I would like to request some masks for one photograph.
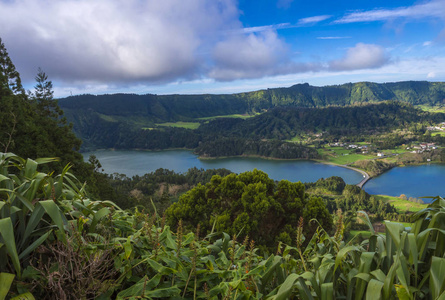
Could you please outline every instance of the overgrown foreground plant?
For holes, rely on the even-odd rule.
[[[275,254],[260,254],[250,239],[240,242],[224,233],[214,233],[205,237],[199,237],[199,231],[185,233],[180,223],[175,233],[155,215],[149,216],[139,211],[122,211],[111,202],[90,200],[68,168],[58,175],[40,173],[37,169],[39,164],[51,161],[51,159],[25,160],[12,154],[0,154],[0,299],[151,299],[155,298],[254,299],[445,299],[445,200],[437,196],[426,209],[416,213],[414,226],[409,229],[398,223],[386,223],[386,234],[375,233],[370,225],[372,237],[359,245],[342,242],[342,223],[338,224],[336,234],[331,237],[321,227],[303,249],[302,227],[294,245],[280,245]],[[366,214],[361,214],[362,219],[370,224]]]

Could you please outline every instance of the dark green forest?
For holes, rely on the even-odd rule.
[[[264,139],[292,139],[297,133],[327,131],[335,139],[342,135],[361,135],[375,134],[371,131],[407,126],[416,123],[428,124],[445,120],[443,114],[432,115],[415,109],[410,105],[426,104],[431,105],[443,105],[445,100],[445,83],[421,82],[404,82],[378,84],[369,82],[353,83],[334,86],[316,87],[305,84],[300,84],[287,88],[268,89],[254,92],[225,95],[137,95],[133,94],[93,95],[81,95],[60,99],[59,103],[69,121],[73,123],[73,129],[77,136],[83,140],[83,150],[90,150],[98,148],[152,149],[183,148],[194,149],[201,143],[212,142],[221,136]],[[196,130],[158,126],[158,124],[178,121],[200,122],[201,126]],[[247,120],[229,118],[210,120],[204,118],[237,114],[251,115],[257,113],[262,114]],[[240,151],[233,151],[230,155],[239,155]],[[387,104],[380,106],[374,104],[382,102]],[[397,101],[397,104],[386,101]],[[262,155],[258,152],[253,154]]]
[[[96,95],[80,95],[60,99],[60,105],[67,113],[76,110],[77,113],[88,110],[98,114],[109,115],[115,117],[121,117],[132,116],[140,118],[152,123],[185,120],[190,120],[203,117],[260,112],[279,106],[290,106],[310,108],[332,106],[345,106],[362,103],[373,103],[390,100],[399,101],[415,105],[421,104],[438,105],[445,104],[445,83],[439,82],[413,81],[380,84],[369,82],[350,83],[341,85],[320,87],[312,86],[308,84],[298,84],[288,88],[279,88],[263,90],[252,92],[227,95],[142,95],[128,94]]]
[[[377,136],[376,143],[383,147],[387,147],[408,142],[407,137],[397,137],[386,138],[378,137],[379,134],[385,134],[395,129],[408,129],[416,133],[411,139],[443,143],[444,138],[440,136],[430,137],[424,136],[426,126],[445,121],[445,114],[424,112],[407,103],[391,101],[385,101],[380,103],[338,107],[313,108],[277,107],[259,115],[247,119],[235,118],[217,118],[213,120],[203,121],[197,129],[191,129],[160,126],[147,129],[138,127],[125,121],[109,120],[90,111],[76,115],[74,128],[85,143],[84,150],[91,150],[97,148],[134,149],[145,149],[154,150],[172,148],[181,148],[194,149],[196,153],[204,157],[251,155],[279,158],[301,158],[306,159],[319,158],[315,150],[298,144],[285,142],[298,135],[312,134],[323,134],[321,142],[325,143],[347,138],[351,141],[363,141],[367,138],[370,142]]]

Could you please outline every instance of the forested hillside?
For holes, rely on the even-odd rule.
[[[239,129],[249,131],[251,136],[282,139],[289,139],[297,132],[303,130],[316,131],[337,128],[340,132],[364,128],[401,125],[410,123],[414,114],[421,114],[423,119],[425,115],[407,106],[402,105],[398,112],[394,112],[394,105],[388,105],[392,111],[380,106],[358,107],[362,105],[373,104],[389,100],[394,100],[414,105],[424,104],[441,106],[445,104],[445,83],[437,82],[421,82],[412,81],[380,84],[368,82],[352,83],[333,86],[317,87],[306,84],[298,84],[288,88],[279,88],[227,95],[145,95],[125,94],[103,95],[81,95],[60,99],[59,104],[64,109],[66,118],[74,124],[73,129],[77,136],[83,140],[83,149],[93,149],[99,147],[158,149],[173,148],[196,148],[199,142],[207,140],[201,133],[209,133],[210,127],[215,127],[211,135],[219,135],[219,131],[231,131],[230,135],[244,136],[248,133],[240,133]],[[203,127],[199,132],[161,127],[163,123],[179,121],[192,122]],[[225,116],[230,117],[235,114],[250,115],[267,112],[271,112],[245,122],[227,119],[209,122],[208,118]],[[354,107],[346,109],[316,110],[316,108],[333,107]],[[300,120],[295,122],[297,107]],[[402,116],[407,111],[406,120]],[[280,110],[276,107],[288,107]]]
[[[445,114],[441,113],[433,114],[419,110],[408,104],[390,101],[381,103],[347,107],[306,108],[286,107],[278,107],[273,109],[266,113],[241,121],[233,121],[226,125],[222,124],[225,120],[216,120],[202,125],[197,131],[204,132],[218,132],[225,135],[274,139],[289,139],[302,132],[321,132],[326,131],[332,135],[345,135],[373,133],[383,130],[388,130],[394,128],[407,127],[413,123],[437,123],[445,121]]]
[[[277,107],[273,108],[266,112],[246,119],[236,118],[220,118],[199,121],[200,126],[196,129],[156,126],[149,128],[141,128],[124,121],[113,120],[90,111],[73,115],[72,118],[76,121],[78,133],[85,144],[85,149],[104,148],[129,149],[148,149],[152,150],[172,148],[183,148],[194,149],[198,155],[214,157],[218,156],[255,155],[280,158],[302,158],[309,159],[318,157],[317,151],[300,145],[284,143],[297,135],[323,133],[324,138],[330,141],[345,136],[368,136],[387,132],[396,129],[420,128],[445,121],[445,114],[424,112],[407,103],[392,101],[379,102],[381,103],[347,106],[335,106],[320,108]]]
[[[278,88],[228,95],[145,95],[125,94],[103,95],[81,95],[60,99],[60,105],[71,119],[74,113],[79,114],[92,112],[101,116],[106,120],[115,121],[122,121],[131,116],[134,123],[153,124],[157,122],[163,122],[185,120],[213,116],[259,112],[278,106],[314,107],[341,106],[363,103],[373,103],[388,100],[393,100],[405,102],[416,105],[421,104],[438,105],[445,104],[445,83],[440,82],[411,81],[407,82],[386,83],[382,84],[367,82],[351,83],[333,86],[318,87],[307,84],[298,84],[288,88]]]

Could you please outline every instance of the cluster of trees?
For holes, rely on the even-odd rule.
[[[201,143],[194,151],[197,154],[203,157],[239,156],[259,156],[283,159],[316,159],[320,157],[316,149],[303,146],[298,144],[274,140],[245,139],[234,137],[223,137],[215,140]]]
[[[60,157],[59,169],[70,162],[74,163],[82,161],[82,156],[77,152],[82,142],[75,136],[53,97],[52,85],[43,71],[39,69],[36,78],[35,90],[26,92],[22,86],[20,76],[10,58],[4,44],[0,38],[0,152],[13,152],[25,157]]]
[[[342,178],[338,176],[331,176],[333,177],[325,178],[321,178],[315,182],[311,183],[305,183],[306,190],[310,193],[315,194],[337,195],[341,195],[346,186],[346,184]]]
[[[313,233],[317,225],[311,227],[308,220],[315,219],[327,230],[331,230],[333,225],[332,216],[321,199],[316,197],[309,197],[305,192],[305,187],[301,182],[295,183],[284,180],[277,183],[270,179],[266,173],[258,170],[238,174],[231,174],[225,177],[213,176],[210,182],[204,185],[199,185],[182,195],[177,203],[172,204],[166,211],[167,224],[174,228],[178,226],[180,219],[185,229],[192,230],[199,226],[201,232],[208,235],[213,230],[227,232],[230,236],[235,235],[243,238],[247,236],[260,245],[274,250],[278,242],[290,244],[296,237],[298,232],[297,228],[301,217],[305,220],[304,225],[308,232]]]
[[[373,215],[374,219],[381,221],[385,219],[393,214],[397,212],[394,206],[379,199],[365,192],[365,191],[354,185],[346,185],[346,186],[342,193],[342,196],[336,199],[336,206],[343,211],[346,212],[346,211],[351,212],[365,211]],[[389,219],[390,220],[394,219],[391,216]]]
[[[369,194],[357,186],[355,185],[347,185],[341,177],[333,176],[326,179],[322,178],[313,183],[305,183],[306,190],[309,193],[323,198],[330,213],[334,214],[339,210],[352,216],[354,216],[359,211],[366,211],[374,221],[381,221],[385,219],[390,220],[398,220],[398,216],[393,216],[397,211],[395,207]],[[355,224],[351,224],[352,228]]]
[[[0,38],[0,153],[12,152],[22,157],[52,157],[57,159],[52,163],[51,168],[61,172],[67,164],[72,165],[75,172],[80,180],[89,182],[88,188],[95,196],[109,198],[112,189],[94,164],[84,162],[83,157],[78,151],[82,142],[72,131],[72,127],[64,116],[63,112],[58,105],[58,101],[53,98],[52,82],[48,80],[48,76],[39,68],[36,77],[36,83],[34,91],[25,91],[21,83],[20,75],[11,60],[4,44]],[[42,168],[49,168],[45,164]]]
[[[353,166],[357,167],[364,170],[371,176],[375,176],[379,175],[392,168],[396,165],[395,163],[382,160],[361,160],[354,162]]]
[[[190,169],[184,173],[177,173],[173,171],[162,168],[142,176],[137,175],[130,178],[122,174],[117,174],[105,175],[108,182],[112,188],[113,194],[109,199],[112,200],[123,209],[133,208],[137,206],[145,210],[151,210],[153,202],[158,214],[162,215],[166,208],[170,206],[172,202],[177,201],[180,195],[189,190],[194,186],[198,184],[205,184],[211,180],[213,175],[225,176],[231,173],[228,169],[208,169],[210,170],[199,169],[195,167]]]
[[[241,122],[231,128],[228,134],[237,134],[245,137],[250,136],[272,139],[290,139],[298,134],[308,132],[327,132],[328,135],[339,137],[353,135],[365,135],[374,134],[377,132],[385,132],[391,129],[406,127],[413,123],[432,123],[436,124],[445,120],[445,114],[432,114],[427,112],[423,112],[410,105],[399,102],[384,102],[377,104],[372,104],[360,106],[342,107],[312,108],[278,107],[268,112]],[[200,130],[204,131],[207,125],[203,125]]]

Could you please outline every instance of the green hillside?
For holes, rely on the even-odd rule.
[[[318,87],[307,84],[299,84],[286,88],[277,88],[243,93],[224,95],[151,95],[122,94],[102,95],[81,95],[64,98],[59,100],[59,105],[64,111],[68,121],[73,123],[74,132],[84,141],[84,149],[99,147],[112,147],[109,141],[105,144],[101,140],[113,132],[125,132],[143,129],[159,129],[166,126],[177,127],[176,122],[194,122],[205,124],[214,117],[241,115],[247,116],[260,114],[277,107],[320,108],[334,106],[352,106],[376,103],[389,100],[394,100],[415,105],[442,107],[445,103],[445,82],[408,81],[382,84],[368,82],[350,83],[332,86]],[[180,144],[171,146],[185,147]],[[200,124],[196,124],[193,128],[198,128]]]
[[[387,83],[381,84],[369,82],[350,83],[332,86],[318,87],[307,84],[299,84],[286,88],[277,88],[244,93],[225,95],[138,95],[134,94],[92,95],[81,95],[60,99],[60,105],[65,111],[76,110],[88,110],[104,115],[128,117],[143,116],[147,122],[160,122],[183,121],[214,116],[260,112],[278,106],[317,107],[334,106],[342,106],[363,103],[370,103],[388,100],[395,100],[409,103],[415,105],[425,104],[430,105],[440,105],[445,104],[445,82],[410,81],[408,82]]]

